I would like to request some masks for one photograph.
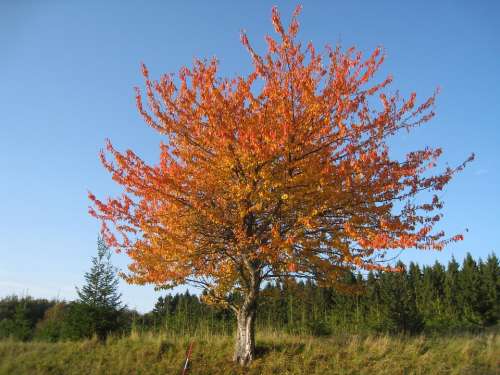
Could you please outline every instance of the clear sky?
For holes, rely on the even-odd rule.
[[[295,2],[177,1],[0,1],[0,194],[2,201],[0,219],[0,296],[15,293],[40,297],[72,299],[95,252],[99,225],[88,213],[87,189],[102,197],[119,191],[100,164],[97,154],[108,136],[119,149],[131,148],[148,161],[156,161],[161,138],[143,123],[135,108],[133,87],[142,83],[139,66],[141,61],[147,63],[153,77],[165,72],[177,72],[182,65],[190,65],[194,57],[217,57],[221,63],[221,74],[232,75],[250,71],[250,61],[239,41],[240,30],[245,29],[256,50],[263,51],[265,34],[273,32],[270,17],[271,6],[277,4],[284,19],[288,22]],[[396,149],[402,151],[438,145],[444,148],[443,161],[458,165],[473,151],[478,158],[463,173],[454,179],[443,194],[446,205],[442,228],[452,234],[469,229],[464,241],[438,253],[410,251],[400,258],[404,261],[413,260],[423,264],[448,261],[453,255],[460,261],[467,251],[484,258],[500,246],[500,172],[498,167],[500,143],[500,2],[493,1],[316,1],[303,4],[300,39],[314,42],[318,49],[327,43],[354,46],[368,52],[381,45],[387,50],[387,59],[382,72],[394,74],[394,86],[406,94],[414,89],[421,98],[432,94],[437,86],[441,87],[436,118],[419,131],[395,140]],[[142,311],[150,310],[158,296],[151,287],[127,286],[122,283],[121,290],[127,304]],[[114,263],[123,269],[128,262],[124,255],[113,255]]]

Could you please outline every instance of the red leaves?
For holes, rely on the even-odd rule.
[[[285,35],[285,32],[283,27],[281,21],[278,10],[276,6],[275,5],[272,9],[272,23],[277,33],[283,36]]]
[[[327,48],[327,54],[317,54],[311,42],[304,50],[297,39],[299,6],[288,28],[284,28],[276,7],[272,12],[272,22],[279,38],[266,37],[268,49],[262,56],[256,53],[243,31],[241,41],[250,54],[255,70],[248,75],[234,78],[217,77],[218,60],[195,60],[193,67],[181,67],[176,81],[172,75],[162,75],[159,81],[151,80],[146,65],[140,65],[145,81],[145,94],[136,88],[137,108],[147,124],[163,136],[158,164],[149,165],[130,150],[118,152],[108,140],[100,155],[103,165],[125,192],[121,197],[102,202],[89,192],[90,214],[103,222],[103,231],[108,244],[126,251],[132,259],[130,282],[174,285],[192,278],[207,280],[205,285],[222,294],[236,287],[243,288],[250,273],[257,272],[264,278],[275,273],[316,276],[322,281],[335,282],[344,268],[395,270],[376,261],[386,250],[411,248],[439,250],[451,242],[462,240],[461,234],[446,239],[444,233],[434,231],[439,220],[442,203],[435,195],[430,202],[414,203],[421,191],[440,191],[473,157],[457,167],[432,174],[443,151],[439,148],[414,151],[401,160],[391,158],[388,138],[402,129],[410,130],[432,118],[436,93],[418,106],[414,92],[405,100],[386,91],[392,80],[390,76],[378,83],[369,84],[384,60],[383,50],[378,48],[366,59],[355,49]]]

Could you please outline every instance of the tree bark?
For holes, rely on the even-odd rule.
[[[235,346],[235,350],[233,360],[242,366],[246,366],[254,359],[255,353],[255,327],[256,305],[254,300],[247,305],[242,307],[237,314],[237,326]]]
[[[235,348],[233,360],[243,366],[247,365],[255,358],[255,319],[257,311],[257,303],[261,281],[259,273],[256,269],[256,265],[249,261],[247,257],[243,255],[243,267],[241,269],[241,280],[244,287],[243,295],[244,297],[243,302],[239,309],[235,310],[237,318],[237,326],[235,344]],[[251,235],[251,225],[247,230]]]

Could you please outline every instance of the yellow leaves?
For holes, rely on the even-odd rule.
[[[251,212],[259,211],[262,210],[263,206],[263,203],[261,202],[259,202],[255,204],[248,210]]]
[[[314,227],[313,226],[311,222],[311,217],[307,216],[308,217],[304,217],[300,218],[300,222],[306,229],[310,229]]]
[[[320,113],[322,108],[321,109],[321,105],[318,103],[313,103],[309,108],[310,112],[315,113]]]
[[[343,225],[343,228],[348,237],[357,238],[358,234],[355,230],[353,225],[351,223],[347,222]]]
[[[390,227],[390,226],[387,220],[386,220],[382,218],[379,221],[379,225],[380,229],[385,230],[389,229]]]
[[[279,228],[275,225],[273,225],[271,231],[272,238],[275,239],[280,238]]]
[[[359,267],[363,265],[363,262],[361,258],[359,257],[354,257],[352,261],[355,265]]]
[[[132,261],[131,271],[136,282],[167,283],[182,283],[189,276],[211,280],[210,289],[219,295],[239,285],[241,259],[249,259],[264,268],[294,272],[299,263],[301,271],[323,273],[325,280],[333,279],[341,264],[365,268],[376,267],[367,263],[371,251],[410,247],[441,249],[446,243],[441,234],[430,234],[439,217],[434,214],[442,207],[436,202],[416,209],[406,208],[398,210],[394,202],[412,202],[419,190],[440,190],[462,166],[432,177],[426,177],[425,170],[435,165],[441,149],[412,152],[405,160],[391,159],[386,137],[397,132],[403,118],[416,126],[433,117],[430,111],[434,97],[417,107],[414,93],[402,105],[396,96],[381,92],[392,80],[387,79],[370,87],[367,82],[376,72],[383,58],[377,51],[365,62],[356,51],[328,50],[325,59],[313,58],[314,47],[302,51],[295,40],[298,24],[294,22],[287,33],[274,9],[273,22],[281,38],[271,42],[267,53],[261,56],[253,50],[244,33],[241,40],[249,51],[255,68],[249,75],[231,79],[217,78],[217,61],[197,60],[192,68],[182,68],[177,79],[166,75],[158,82],[153,82],[144,66],[147,106],[143,106],[142,97],[138,92],[137,106],[146,123],[159,132],[168,143],[160,147],[160,164],[151,166],[131,152],[120,153],[108,142],[106,148],[113,161],[107,161],[103,152],[102,163],[125,192],[122,197],[104,202],[89,194],[93,204],[90,213],[104,223],[104,230],[109,243],[128,254]],[[373,95],[380,95],[383,108],[373,107]],[[294,114],[290,110],[292,88],[294,93]],[[351,254],[351,248],[361,249],[360,256]],[[264,82],[258,87],[251,85],[257,80]]]
[[[295,237],[294,236],[290,236],[288,237],[287,237],[284,243],[289,246],[286,247],[288,248],[286,249],[291,250],[291,245],[293,245],[295,240]]]
[[[349,191],[351,189],[352,181],[350,176],[347,176],[344,181],[344,185],[346,189],[347,190]]]

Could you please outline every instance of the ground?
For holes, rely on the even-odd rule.
[[[185,354],[190,342],[195,341],[189,374],[340,374],[427,374],[456,374],[477,375],[500,374],[500,337],[498,333],[408,337],[400,336],[351,335],[319,338],[299,336],[292,336],[275,333],[258,333],[257,338],[257,358],[249,368],[242,369],[231,362],[233,339],[227,336],[205,335],[174,337],[163,334],[140,334],[136,332],[127,337],[109,339],[104,345],[96,340],[57,343],[1,341],[0,346],[0,375],[47,374],[53,375],[100,374],[180,374],[185,360]]]

